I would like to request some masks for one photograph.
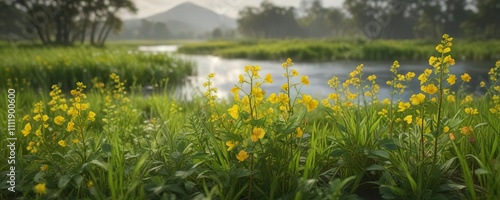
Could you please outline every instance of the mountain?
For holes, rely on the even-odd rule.
[[[190,27],[194,31],[201,32],[211,31],[215,28],[231,29],[236,28],[236,23],[235,19],[222,15],[216,13],[206,8],[202,7],[190,2],[186,2],[178,5],[171,9],[162,13],[156,14],[146,18],[147,20],[155,22],[165,22],[168,26],[171,22],[173,26],[176,23],[180,24],[184,24]],[[171,29],[172,32],[175,29]]]
[[[122,33],[118,33],[117,35],[111,36],[111,38],[118,39],[147,39],[147,37],[158,32],[154,26],[161,23],[165,25],[171,37],[193,37],[205,35],[217,28],[224,30],[236,29],[237,25],[236,20],[227,16],[218,14],[211,10],[190,2],[185,2],[174,7],[164,12],[140,19],[125,20],[123,26]],[[149,30],[143,30],[145,29],[151,29]]]

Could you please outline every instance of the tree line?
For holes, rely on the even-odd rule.
[[[440,37],[444,33],[448,33],[458,37],[477,39],[495,39],[500,37],[500,1],[496,0],[373,0],[344,0],[344,9],[324,7],[321,0],[302,0],[299,8],[277,6],[270,1],[264,0],[259,7],[247,7],[239,12],[238,25],[238,32],[245,37],[258,38],[317,37],[349,37],[360,32],[369,38],[378,39],[424,39]]]
[[[135,13],[138,10],[132,0],[65,0],[61,1],[47,0],[6,0],[0,2],[0,17],[2,24],[0,24],[3,36],[10,40],[37,39],[44,44],[58,44],[65,45],[72,44],[76,42],[83,43],[86,41],[93,45],[103,45],[111,31],[119,31],[122,25],[122,22],[118,14],[123,11]]]

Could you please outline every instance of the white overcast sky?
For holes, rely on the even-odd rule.
[[[163,12],[179,4],[186,2],[191,2],[196,4],[210,9],[220,14],[223,14],[235,18],[238,16],[238,11],[247,6],[258,6],[263,0],[134,0],[139,10],[136,15],[128,14],[122,14],[122,17],[126,19],[146,17],[158,13]],[[290,6],[299,7],[301,0],[270,0],[275,4],[281,6]],[[344,0],[323,0],[322,2],[325,7],[336,7],[341,8]]]

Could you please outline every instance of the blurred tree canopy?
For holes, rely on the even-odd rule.
[[[273,4],[269,1],[265,0],[257,7],[248,7],[239,12],[238,29],[244,37],[261,38],[312,37],[316,38],[333,37],[348,37],[356,33],[361,33],[370,38],[376,39],[380,38],[385,39],[426,39],[439,37],[444,33],[448,33],[454,36],[475,39],[494,39],[500,37],[500,1],[496,0],[344,0],[345,11],[337,8],[328,8],[323,6],[321,0],[302,0],[299,12],[291,7],[280,7]]]
[[[118,13],[123,11],[136,12],[137,8],[132,0],[66,0],[62,1],[46,0],[7,0],[0,2],[0,21],[5,23],[0,25],[2,32],[9,39],[38,39],[44,44],[58,44],[67,45],[78,41],[83,44],[87,37],[89,42],[94,45],[103,45],[112,30],[120,30],[122,23],[121,19],[118,17]]]

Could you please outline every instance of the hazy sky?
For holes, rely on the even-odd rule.
[[[179,4],[190,1],[191,2],[210,9],[220,14],[224,14],[228,16],[236,18],[239,10],[247,6],[258,6],[263,0],[134,0],[139,10],[137,15],[126,14],[122,14],[122,17],[126,19],[135,18],[140,18],[145,17],[161,12],[163,12]],[[298,7],[301,1],[302,0],[271,0],[274,4],[282,6],[293,6]],[[343,0],[323,0],[323,5],[327,7],[342,7]]]

